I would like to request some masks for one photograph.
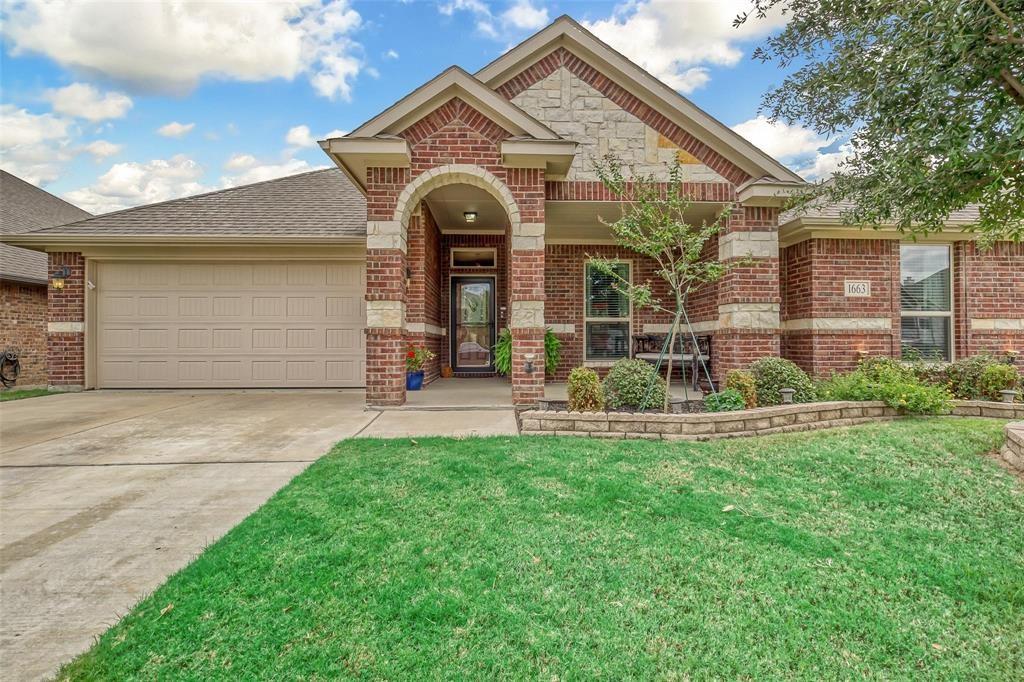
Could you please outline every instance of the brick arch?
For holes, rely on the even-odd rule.
[[[518,206],[510,189],[501,179],[485,169],[473,164],[449,164],[435,167],[420,174],[405,187],[398,198],[392,220],[400,224],[403,234],[407,232],[409,220],[419,203],[433,190],[450,184],[466,184],[484,189],[504,207],[512,227],[512,234],[518,234],[521,220]]]

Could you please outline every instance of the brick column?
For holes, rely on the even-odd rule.
[[[404,404],[406,398],[405,383],[405,353],[406,343],[404,328],[406,312],[407,247],[407,226],[391,218],[396,196],[408,181],[405,169],[374,168],[368,171],[366,281],[366,403],[379,406]]]
[[[751,258],[751,264],[732,267],[719,283],[718,290],[719,327],[713,342],[713,365],[716,382],[722,382],[728,370],[745,368],[759,357],[780,356],[780,293],[778,227],[778,209],[766,207],[736,206],[719,238],[719,258],[727,264]]]
[[[510,326],[513,338],[512,361],[512,396],[514,405],[533,405],[544,396],[544,362],[545,240],[543,171],[536,169],[510,169],[508,177],[510,188],[516,197],[518,214],[510,216],[509,260]],[[532,364],[532,372],[527,372],[528,364]]]
[[[47,362],[49,386],[54,389],[70,391],[83,390],[85,383],[85,260],[81,253],[71,252],[49,253],[48,271],[50,280],[59,275],[64,277],[64,289],[55,289],[52,284],[48,285]]]

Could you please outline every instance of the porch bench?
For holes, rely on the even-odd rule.
[[[633,357],[655,365],[661,357],[663,365],[670,357],[674,367],[679,367],[684,374],[688,365],[694,390],[698,390],[701,377],[701,363],[707,366],[709,374],[711,370],[711,336],[696,336],[696,348],[692,338],[684,338],[681,334],[677,339],[676,347],[662,356],[662,350],[669,334],[646,333],[633,335]]]

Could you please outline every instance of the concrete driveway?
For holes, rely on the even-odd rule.
[[[135,603],[244,518],[337,441],[360,432],[377,414],[364,412],[362,391],[136,392],[104,391],[52,396],[0,403],[0,667],[5,680],[36,679],[53,674],[59,665],[79,653]]]

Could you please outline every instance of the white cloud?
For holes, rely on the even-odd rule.
[[[810,181],[823,180],[829,178],[837,171],[844,160],[853,156],[853,148],[851,144],[845,143],[840,145],[836,151],[832,152],[818,153],[814,157],[797,168],[796,172],[805,179]]]
[[[232,187],[264,181],[328,167],[324,164],[313,165],[302,159],[289,158],[281,161],[252,165],[240,173],[232,175],[225,175],[220,178],[221,187]]]
[[[384,54],[384,59],[390,59],[395,60],[399,59],[399,53],[393,49],[388,49]]]
[[[72,159],[76,153],[72,148],[70,139],[72,126],[71,120],[49,113],[35,114],[10,104],[2,104],[0,108],[0,159],[6,170],[36,185],[45,185],[57,179],[65,163]]]
[[[115,92],[101,93],[96,87],[82,83],[74,83],[63,88],[46,90],[43,97],[51,103],[53,110],[58,113],[85,119],[94,122],[123,117],[133,105],[132,99],[123,93]]]
[[[286,144],[293,147],[298,147],[302,148],[315,146],[316,142],[311,135],[310,128],[305,125],[300,125],[290,128],[287,132],[285,138]]]
[[[88,211],[95,213],[103,213],[139,205],[163,201],[199,193],[211,189],[199,182],[205,170],[193,160],[183,155],[177,155],[169,159],[156,159],[144,163],[130,162],[115,164],[90,186],[69,192],[65,195],[66,199]]]
[[[548,13],[546,8],[538,8],[532,5],[530,0],[516,0],[518,1],[502,14],[502,20],[518,29],[529,30],[536,30],[541,28],[550,23]]]
[[[736,125],[732,129],[771,156],[780,160],[793,158],[813,153],[829,144],[828,139],[818,135],[813,131],[798,125],[791,125],[781,122],[771,123],[767,117],[762,115]]]
[[[184,124],[175,121],[164,125],[157,129],[158,134],[165,137],[182,138],[191,132],[194,128],[196,124],[192,123]]]
[[[253,166],[257,163],[256,159],[253,155],[247,154],[239,154],[235,153],[224,163],[224,169],[236,171],[244,170]]]
[[[329,139],[341,137],[346,135],[350,132],[346,130],[335,129],[325,134],[322,139]]]
[[[535,30],[549,23],[547,8],[537,8],[530,0],[518,0],[499,16],[495,17],[489,5],[481,0],[451,0],[438,5],[439,12],[446,16],[452,16],[457,12],[465,12],[473,15],[476,19],[476,28],[479,33],[491,39],[500,40],[507,38],[510,33],[520,34],[525,30]]]
[[[49,57],[61,65],[106,76],[137,90],[182,93],[192,90],[203,78],[221,78],[252,82],[306,75],[320,95],[350,99],[353,82],[361,67],[362,47],[350,37],[361,26],[361,16],[344,0],[311,0],[236,2],[192,2],[188,0],[168,0],[164,2],[80,2],[76,0],[27,0],[19,3],[5,3],[3,13],[4,33],[13,54],[37,53]]]
[[[748,11],[751,6],[749,0],[648,0],[628,3],[617,8],[610,18],[582,23],[600,38],[667,84],[680,92],[687,93],[706,84],[711,77],[704,65],[734,66],[744,56],[738,43],[761,36],[783,25],[786,19],[776,10],[763,20],[752,18],[738,28],[733,28],[732,21],[741,12]]]
[[[118,154],[123,149],[122,145],[117,144],[104,140],[96,140],[84,146],[83,149],[94,156],[95,160],[98,162],[108,157]]]

